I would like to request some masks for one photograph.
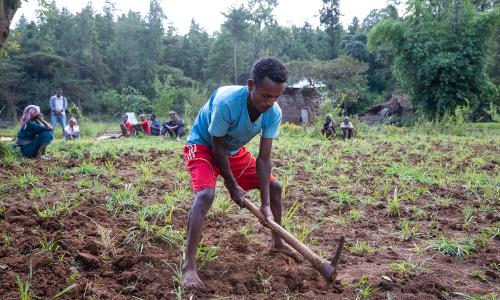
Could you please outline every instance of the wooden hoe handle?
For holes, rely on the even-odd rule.
[[[339,261],[344,241],[344,237],[341,237],[340,243],[338,247],[332,263],[324,260],[281,226],[273,220],[267,221],[258,207],[246,197],[243,202],[246,208],[250,210],[263,224],[267,224],[268,227],[298,252],[318,270],[328,281],[332,281],[335,279],[336,267]]]

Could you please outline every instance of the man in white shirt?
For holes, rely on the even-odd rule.
[[[66,120],[65,111],[67,108],[67,99],[63,95],[63,90],[59,87],[55,96],[50,97],[49,106],[51,110],[51,125],[54,129],[56,127],[57,123],[61,124],[63,136],[65,135],[64,130],[66,126]]]
[[[354,137],[354,127],[352,123],[350,121],[348,117],[345,117],[343,122],[340,125],[340,126],[342,133],[344,139],[350,139]]]

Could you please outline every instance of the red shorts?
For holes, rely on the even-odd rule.
[[[205,145],[199,144],[186,144],[184,150],[184,156],[186,160],[186,165],[190,174],[194,191],[197,192],[206,188],[215,188],[217,178],[221,173],[212,155],[212,148]],[[238,153],[232,156],[228,156],[229,163],[232,173],[240,187],[245,190],[258,189],[259,185],[256,166],[256,158],[243,146]],[[270,182],[275,182],[276,178],[270,174]]]

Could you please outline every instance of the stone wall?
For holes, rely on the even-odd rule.
[[[283,94],[278,100],[278,102],[282,110],[283,116],[282,122],[287,122],[299,124],[301,123],[301,110],[303,109],[307,110],[308,114],[309,122],[310,122],[316,118],[320,111],[320,104],[322,99],[320,94],[314,89],[310,88],[295,88],[287,87]]]

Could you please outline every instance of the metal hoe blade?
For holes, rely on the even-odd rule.
[[[339,244],[338,246],[335,254],[331,261],[331,265],[336,269],[337,266],[340,260],[342,249],[343,249],[343,245],[345,241],[345,236],[341,236],[340,241],[339,239]]]

